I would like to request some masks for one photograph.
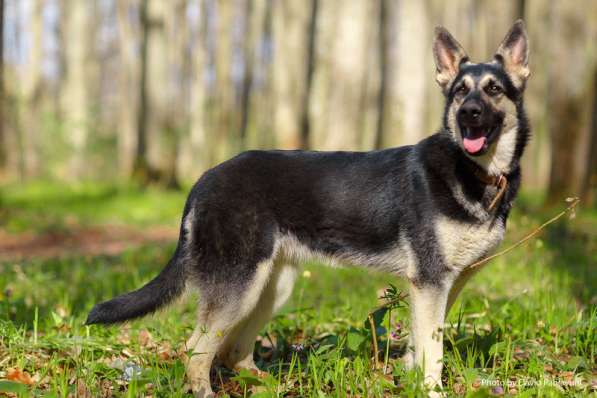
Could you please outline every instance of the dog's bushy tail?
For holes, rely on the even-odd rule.
[[[185,268],[182,261],[182,256],[179,252],[180,247],[178,247],[175,252],[172,258],[164,269],[152,280],[138,290],[120,295],[108,301],[96,304],[89,314],[86,323],[87,325],[94,324],[113,324],[141,317],[151,313],[163,306],[169,303],[182,294],[185,284]]]

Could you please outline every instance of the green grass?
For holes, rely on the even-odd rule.
[[[131,249],[115,257],[77,257],[0,263],[0,380],[8,377],[12,369],[24,370],[34,378],[31,386],[0,381],[0,392],[10,390],[18,396],[116,395],[125,397],[148,396],[168,397],[190,396],[185,387],[184,366],[178,350],[193,328],[193,296],[157,314],[121,327],[82,326],[87,313],[94,303],[140,286],[154,276],[168,260],[174,244],[167,247],[146,247]],[[449,316],[445,339],[443,383],[449,396],[498,396],[502,391],[486,384],[497,382],[514,386],[503,388],[504,395],[537,396],[587,396],[594,393],[597,313],[597,244],[594,232],[594,214],[580,213],[575,221],[559,222],[540,238],[492,262],[469,283]],[[380,290],[392,283],[403,289],[405,285],[388,275],[368,273],[358,269],[333,269],[307,263],[288,304],[262,332],[262,341],[256,345],[256,362],[271,375],[260,380],[242,372],[239,376],[218,367],[216,376],[222,396],[247,396],[256,391],[258,396],[333,397],[358,396],[425,396],[418,371],[405,371],[396,358],[404,346],[404,337],[393,341],[389,351],[390,376],[372,370],[370,331],[365,327],[368,312],[378,306]],[[12,232],[66,228],[73,223],[122,223],[138,225],[177,224],[185,194],[120,188],[84,186],[69,188],[52,184],[1,189],[0,214],[5,215],[1,227]],[[531,199],[520,201],[508,230],[509,239],[518,238],[548,215],[534,212]],[[392,323],[408,324],[408,309],[393,310]],[[138,370],[131,381],[123,377],[123,368]],[[386,336],[380,328],[380,350],[385,351]]]
[[[107,224],[130,225],[142,227],[150,225],[178,225],[187,193],[180,191],[163,191],[151,188],[142,191],[126,185],[118,186],[99,183],[88,183],[69,185],[40,181],[35,183],[21,184],[13,184],[0,187],[0,228],[15,233],[30,230],[41,232],[66,229],[73,225]]]

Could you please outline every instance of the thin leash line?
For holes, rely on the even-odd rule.
[[[565,209],[532,231],[520,240],[505,249],[498,252],[490,256],[476,262],[465,268],[468,269],[473,269],[482,265],[488,262],[493,259],[503,255],[509,252],[518,247],[527,241],[532,238],[544,229],[549,225],[556,221],[576,207],[580,201],[580,199],[576,197],[572,199],[572,203]]]

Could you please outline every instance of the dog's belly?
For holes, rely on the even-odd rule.
[[[400,239],[389,249],[384,251],[365,253],[358,251],[349,251],[336,255],[331,255],[312,250],[293,235],[289,234],[281,235],[276,238],[276,247],[274,251],[274,256],[278,262],[285,262],[295,264],[311,260],[318,261],[322,263],[333,267],[352,266],[361,266],[395,274],[409,278],[414,277],[416,273],[416,257],[409,242],[405,238]]]
[[[435,228],[441,252],[445,262],[448,267],[459,270],[463,269],[491,253],[499,244],[503,238],[505,230],[502,220],[493,220],[477,224],[466,223],[440,216],[435,221]]]

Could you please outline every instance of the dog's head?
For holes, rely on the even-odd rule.
[[[528,41],[523,22],[519,20],[512,27],[499,47],[492,61],[487,63],[472,63],[461,46],[444,27],[436,28],[433,49],[437,70],[436,79],[442,89],[446,99],[444,126],[451,134],[465,154],[492,174],[507,173],[513,159],[516,155],[520,156],[526,139],[526,132],[521,132],[521,122],[527,123],[522,106],[522,96],[529,73],[528,62]]]

